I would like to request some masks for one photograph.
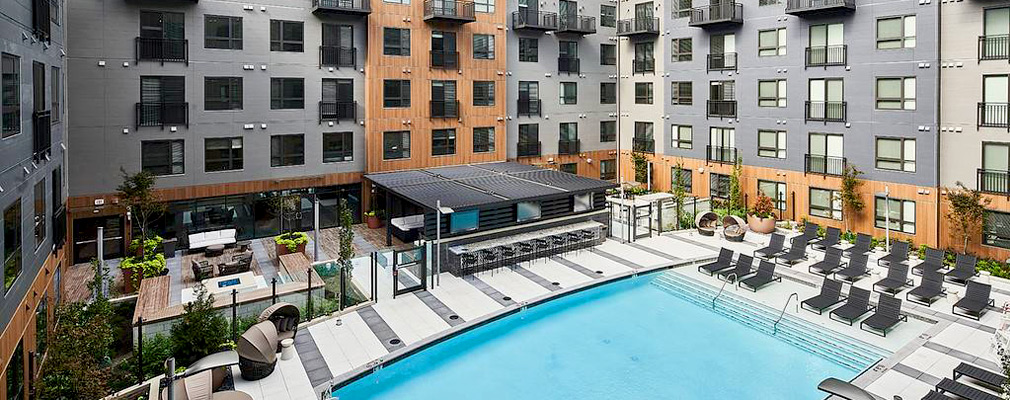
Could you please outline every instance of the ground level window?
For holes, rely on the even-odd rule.
[[[825,189],[810,188],[809,195],[809,214],[813,216],[838,220],[842,220],[842,208],[837,191]]]
[[[572,174],[577,174],[577,163],[566,163],[560,165],[560,171],[562,172],[566,172]]]
[[[683,188],[684,192],[688,194],[692,193],[692,170],[687,168],[672,167],[671,172],[671,182],[673,188],[679,184]]]
[[[758,191],[771,199],[774,208],[780,211],[784,211],[786,208],[786,183],[772,181],[758,180]]]
[[[608,160],[600,160],[600,179],[605,180],[612,180],[616,179],[616,159],[610,159]]]
[[[995,211],[986,211],[984,220],[985,222],[982,236],[983,244],[993,246],[1010,249],[1010,213]]]
[[[713,199],[722,200],[724,201],[729,199],[730,191],[730,176],[716,173],[712,173],[710,176],[710,195]]]
[[[875,197],[875,227],[883,229],[887,226],[889,216],[890,229],[910,234],[915,234],[915,202],[911,201],[895,199],[886,199],[883,197]]]

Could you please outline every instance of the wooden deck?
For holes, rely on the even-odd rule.
[[[142,280],[132,322],[136,322],[138,318],[162,310],[166,309],[169,305],[171,285],[171,277],[167,276],[157,276],[159,277],[147,278]]]

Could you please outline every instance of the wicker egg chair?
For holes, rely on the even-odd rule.
[[[276,329],[278,342],[277,352],[281,352],[280,342],[286,339],[294,339],[300,319],[300,311],[298,307],[290,303],[283,302],[279,302],[263,310],[258,318],[259,322],[269,321],[273,323]]]
[[[697,214],[695,219],[695,223],[699,234],[706,236],[714,236],[718,222],[718,215],[710,211]]]
[[[746,223],[742,218],[732,215],[728,215],[723,218],[723,227],[724,225],[723,235],[726,240],[733,242],[742,242],[747,229]]]
[[[259,380],[271,374],[277,362],[277,354],[276,350],[279,342],[275,325],[268,320],[254,325],[241,335],[237,344],[237,350],[239,357],[239,366],[242,378],[249,381]]]

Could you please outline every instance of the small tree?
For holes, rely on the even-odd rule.
[[[187,365],[207,355],[220,351],[229,339],[229,330],[228,321],[217,311],[213,307],[214,300],[203,285],[198,285],[195,290],[196,299],[184,306],[184,311],[178,323],[171,327],[171,335],[173,343],[173,353],[176,357],[179,365]]]
[[[270,198],[268,204],[271,211],[280,218],[280,232],[283,233],[289,230],[293,230],[290,223],[297,219],[301,219],[301,196],[297,195],[280,195]]]
[[[631,155],[635,172],[635,181],[640,183],[644,183],[648,184],[648,160],[643,154],[635,152]]]
[[[967,252],[967,247],[973,237],[979,237],[984,223],[985,210],[992,201],[988,198],[984,197],[980,191],[968,189],[961,182],[957,182],[955,188],[946,188],[947,198],[950,203],[950,208],[946,216],[950,226],[951,239],[962,242],[962,252]]]
[[[148,238],[148,228],[151,221],[163,213],[166,207],[154,190],[156,179],[155,175],[148,171],[142,170],[134,174],[129,174],[125,169],[121,167],[122,182],[117,188],[119,198],[139,228],[143,239]]]
[[[345,198],[339,201],[339,221],[340,225],[339,234],[339,248],[338,263],[340,267],[349,271],[352,266],[351,260],[354,256],[353,241],[354,234],[352,229],[353,217],[350,209]]]
[[[851,165],[846,165],[843,171],[841,189],[838,193],[838,199],[841,203],[844,217],[843,219],[846,231],[849,231],[849,226],[850,216],[854,219],[858,219],[860,214],[864,208],[865,204],[861,196],[860,190],[863,182],[859,177],[863,174],[857,168]]]
[[[673,171],[671,192],[673,196],[673,201],[676,212],[676,229],[680,229],[680,223],[687,193],[685,188],[686,182],[684,165],[682,159],[678,158]]]
[[[727,214],[733,215],[734,212],[741,213],[746,213],[746,206],[744,203],[741,184],[742,166],[742,158],[738,156],[734,161],[733,168],[730,177],[729,200],[727,204]]]
[[[111,323],[114,317],[111,305],[105,297],[100,296],[90,304],[76,302],[59,307],[56,312],[58,323],[53,333],[37,396],[44,399],[93,399],[102,398],[109,394],[108,383],[111,377],[110,358],[110,349],[115,341],[114,329]]]

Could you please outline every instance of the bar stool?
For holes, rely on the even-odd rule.
[[[525,241],[515,244],[518,249],[518,263],[522,263],[528,261],[532,261],[535,250],[535,243],[532,241]]]
[[[479,253],[481,259],[480,266],[483,271],[491,270],[493,273],[493,266],[498,257],[497,256],[493,249],[483,249],[479,251]]]
[[[501,256],[501,263],[504,265],[508,265],[511,270],[514,270],[514,266],[516,265],[516,257],[517,253],[513,245],[501,245],[499,252]]]
[[[582,243],[582,239],[581,232],[577,231],[571,231],[566,233],[568,241],[568,247],[567,252],[575,251],[576,253],[581,247]]]
[[[580,232],[582,233],[582,238],[585,244],[584,245],[592,252],[594,248],[594,242],[596,241],[597,233],[596,231],[589,229],[584,229]]]
[[[550,244],[547,238],[534,238],[535,248],[535,258],[539,258],[546,254],[550,248]],[[534,259],[530,261],[535,261]]]
[[[473,270],[478,262],[477,257],[474,253],[466,252],[468,253],[463,253],[460,257],[460,265],[461,273],[465,276],[472,276]]]

